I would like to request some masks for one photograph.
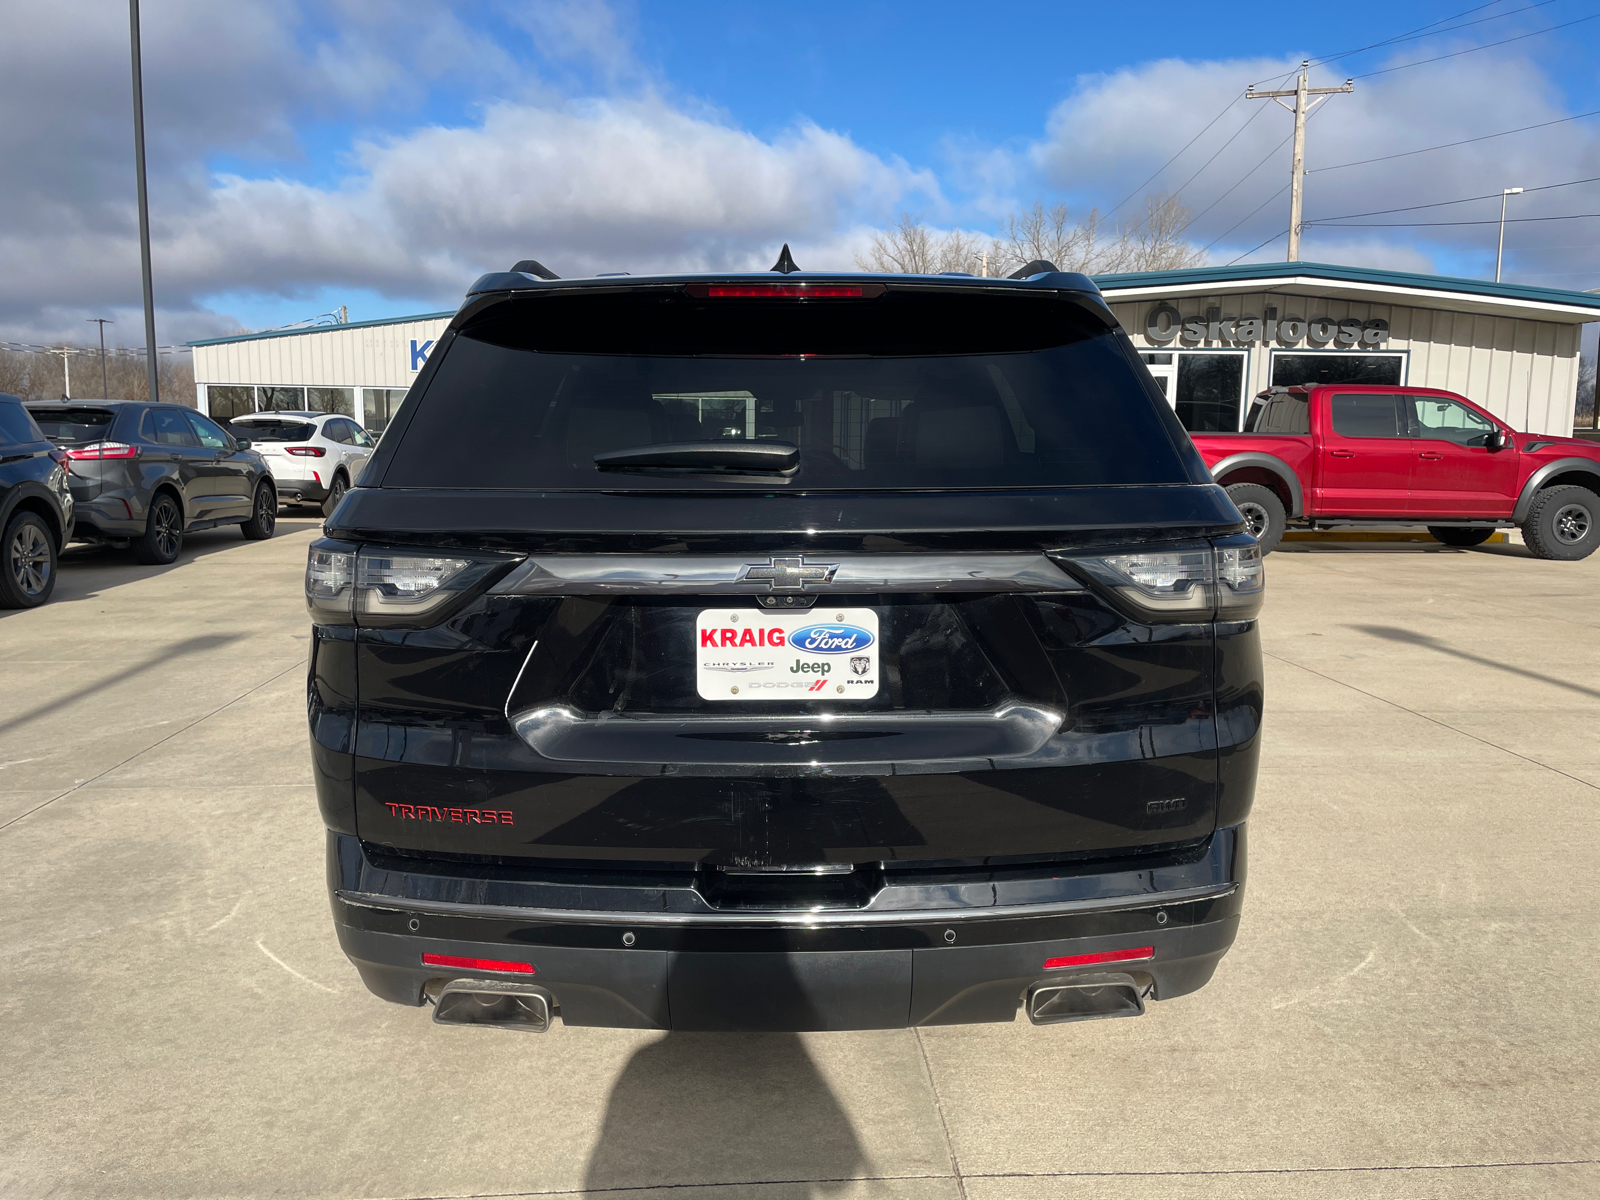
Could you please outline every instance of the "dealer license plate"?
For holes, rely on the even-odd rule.
[[[696,666],[698,695],[707,700],[739,701],[868,699],[878,692],[879,641],[877,613],[867,608],[824,608],[820,605],[802,612],[782,612],[732,607],[701,610],[696,625]]]

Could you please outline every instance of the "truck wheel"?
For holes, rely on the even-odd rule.
[[[1436,540],[1444,545],[1463,548],[1476,546],[1486,541],[1496,531],[1492,528],[1482,528],[1439,526],[1430,526],[1427,531]]]
[[[1286,529],[1286,514],[1282,502],[1270,488],[1256,484],[1243,483],[1227,486],[1226,491],[1245,519],[1248,531],[1259,540],[1262,554],[1270,553],[1279,543]]]
[[[0,608],[33,608],[48,600],[55,586],[57,559],[55,541],[43,519],[30,510],[15,514],[0,537]]]
[[[1536,496],[1526,520],[1521,527],[1525,543],[1536,558],[1572,561],[1585,558],[1600,545],[1600,530],[1596,527],[1600,514],[1600,497],[1585,487],[1568,485],[1547,489]]]

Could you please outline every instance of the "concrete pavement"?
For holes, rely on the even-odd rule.
[[[1135,1019],[1036,1030],[1027,1024],[851,1034],[716,1036],[557,1028],[544,1038],[431,1026],[427,1012],[388,1005],[367,995],[334,942],[322,880],[322,836],[306,762],[302,670],[308,630],[298,584],[314,522],[284,521],[275,540],[246,544],[233,529],[198,535],[175,567],[141,568],[110,552],[74,548],[50,606],[0,616],[0,1033],[0,1197],[437,1197],[601,1194],[651,1198],[952,1197],[1540,1197],[1600,1195],[1600,982],[1587,899],[1600,845],[1600,558],[1576,565],[1533,561],[1521,547],[1290,546],[1269,558],[1267,738],[1241,937],[1210,987]]]

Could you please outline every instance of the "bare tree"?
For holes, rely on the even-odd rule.
[[[1037,202],[1026,211],[1006,217],[999,238],[988,238],[958,229],[940,233],[931,230],[918,216],[903,212],[894,227],[875,235],[867,251],[855,257],[863,270],[891,273],[965,272],[976,275],[1006,275],[1036,260],[1049,261],[1062,270],[1102,273],[1172,269],[1197,265],[1205,259],[1203,250],[1181,238],[1189,222],[1189,210],[1172,195],[1147,196],[1145,216],[1129,226],[1108,228],[1097,209],[1076,220],[1064,203],[1048,207]]]
[[[148,398],[148,384],[143,354],[119,349],[106,352],[106,395],[102,396],[98,347],[66,347],[82,351],[73,356],[73,392],[76,398],[143,400]],[[65,394],[65,379],[61,355],[41,350],[16,350],[0,348],[0,390],[29,399],[58,399]],[[162,400],[193,406],[195,393],[192,363],[187,356],[162,354],[158,360],[158,376]]]

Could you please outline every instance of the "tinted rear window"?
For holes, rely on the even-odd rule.
[[[43,434],[19,402],[0,400],[0,446],[25,445],[43,440]]]
[[[234,422],[228,426],[229,431],[236,437],[264,443],[302,442],[316,437],[316,426],[310,423],[287,421]]]
[[[1246,423],[1246,432],[1298,435],[1310,435],[1308,399],[1304,396],[1280,394],[1254,405]]]
[[[450,343],[384,478],[384,486],[543,489],[763,487],[761,480],[597,471],[595,454],[632,447],[685,441],[788,441],[801,447],[800,470],[785,488],[1025,487],[1186,482],[1173,440],[1120,335],[1075,303],[1047,297],[946,297],[891,294],[881,299],[857,301],[694,301],[669,293],[502,303]]]
[[[58,443],[80,443],[104,440],[115,415],[113,410],[94,408],[67,408],[63,409],[34,409],[31,414],[47,438]]]
[[[1331,415],[1334,432],[1345,437],[1380,438],[1408,437],[1408,429],[1400,417],[1398,399],[1395,395],[1371,394],[1334,395],[1331,400]]]

